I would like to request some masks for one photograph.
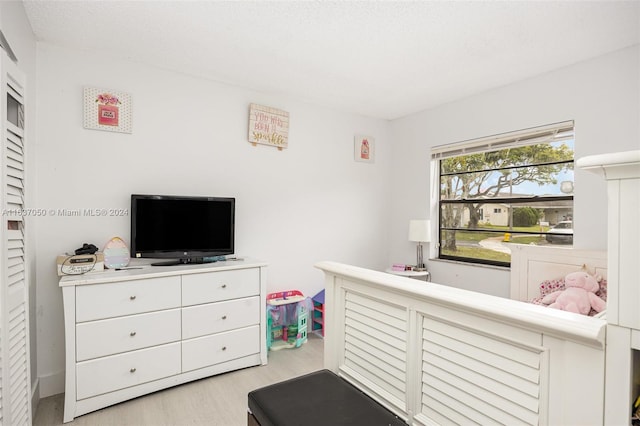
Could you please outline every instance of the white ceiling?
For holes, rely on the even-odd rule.
[[[38,1],[24,0],[25,9],[37,40],[75,48],[93,50],[268,93],[289,95],[303,101],[379,118],[392,119],[504,85],[639,43],[640,1],[396,1],[320,1],[258,2],[236,1]]]

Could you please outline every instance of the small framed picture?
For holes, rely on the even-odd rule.
[[[375,158],[375,140],[373,137],[361,135],[356,135],[354,139],[354,155],[355,161],[373,163]]]
[[[88,129],[127,133],[131,133],[131,123],[132,119],[131,106],[131,98],[129,94],[110,90],[88,87],[84,87],[84,128]]]

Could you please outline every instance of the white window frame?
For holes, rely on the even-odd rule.
[[[567,140],[575,140],[575,124],[573,120],[569,120],[552,124],[510,132],[454,143],[434,146],[431,150],[430,173],[430,201],[431,235],[435,236],[429,244],[429,251],[431,260],[440,260],[440,216],[439,212],[440,206],[440,161],[444,159],[458,156],[492,151],[523,146]],[[477,265],[483,263],[470,261],[465,263],[471,265]]]

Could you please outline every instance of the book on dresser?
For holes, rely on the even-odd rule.
[[[61,277],[60,284],[63,292],[66,360],[64,423],[68,422],[83,414],[158,390],[229,371],[267,363],[266,334],[266,264],[255,260],[242,260],[204,264],[169,266],[146,266],[142,268]]]

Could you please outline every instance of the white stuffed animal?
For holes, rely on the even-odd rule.
[[[569,273],[565,278],[565,290],[559,290],[549,294],[542,299],[542,303],[549,304],[549,307],[558,309],[587,315],[592,308],[597,312],[603,311],[606,307],[606,302],[604,301],[595,294],[599,289],[599,284],[596,278],[583,271]]]

